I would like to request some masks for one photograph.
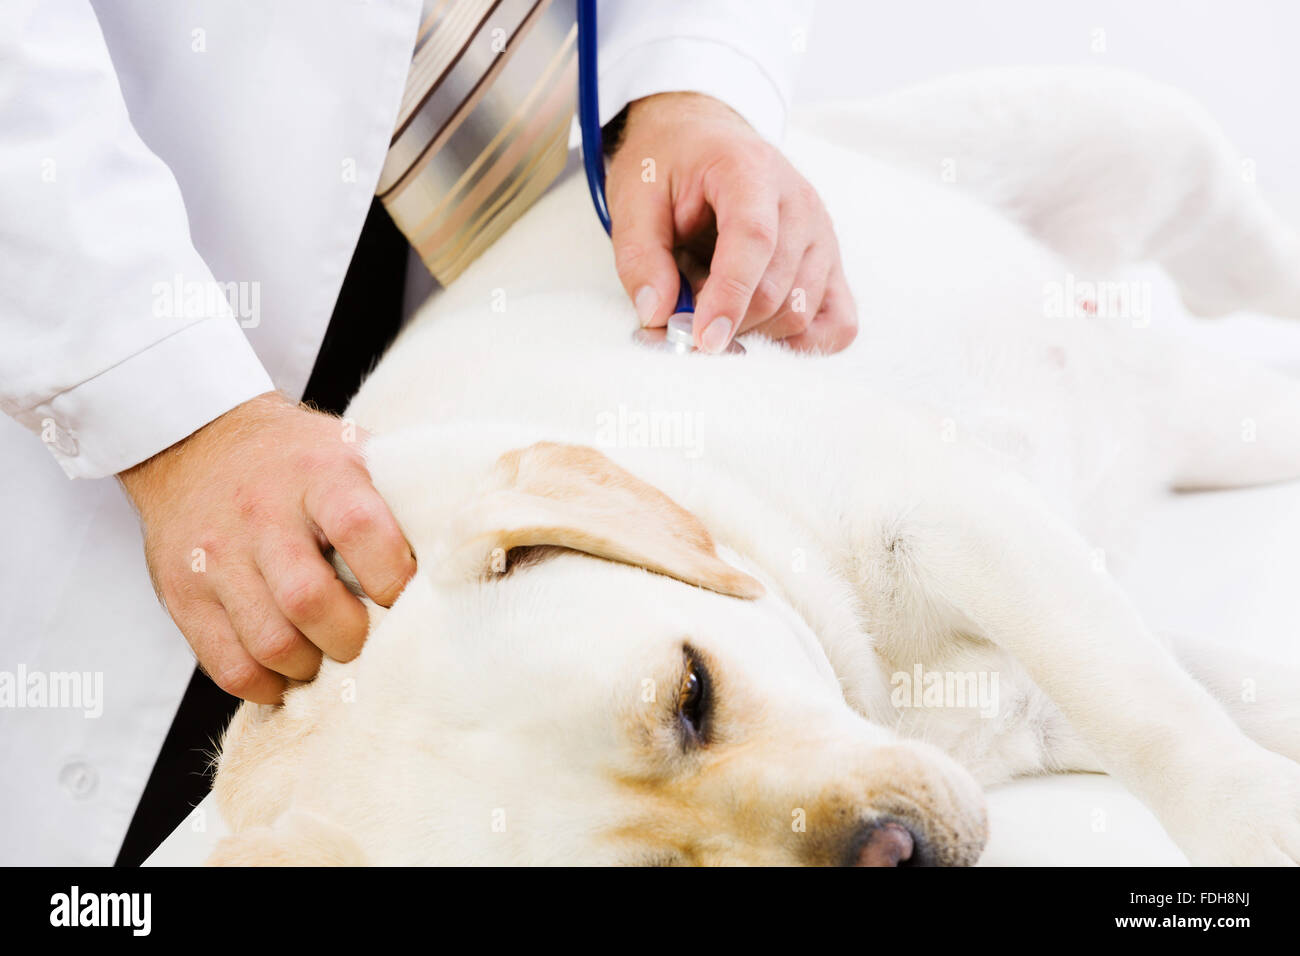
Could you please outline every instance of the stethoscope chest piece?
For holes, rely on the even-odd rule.
[[[638,329],[633,335],[633,340],[639,345],[675,354],[689,354],[698,352],[693,343],[692,327],[693,317],[691,313],[677,313],[671,316],[666,327]],[[741,344],[733,339],[722,354],[745,355],[745,349]]]
[[[591,197],[599,219],[607,234],[613,233],[605,193],[605,175],[597,81],[596,0],[577,0],[578,92],[578,113],[583,163]],[[694,299],[690,284],[684,274],[679,273],[679,287],[675,311],[666,328],[637,330],[633,336],[635,343],[674,354],[688,354],[696,352],[691,334]],[[723,354],[744,355],[745,348],[733,340]]]

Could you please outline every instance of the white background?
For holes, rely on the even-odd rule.
[[[1296,174],[1300,156],[1300,3],[1291,0],[910,0],[819,0],[795,97],[804,102],[869,95],[910,85],[939,75],[988,67],[1059,64],[1102,64],[1138,71],[1191,92],[1217,119],[1245,156],[1255,160],[1259,187],[1295,221],[1300,222],[1300,183]],[[1091,52],[1096,30],[1104,31],[1105,53]]]

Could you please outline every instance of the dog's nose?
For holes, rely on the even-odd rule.
[[[895,820],[870,824],[860,833],[856,842],[857,846],[852,865],[868,867],[894,867],[904,865],[916,865],[920,861],[916,856],[916,840],[908,828]]]

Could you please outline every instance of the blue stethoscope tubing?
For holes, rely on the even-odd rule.
[[[583,162],[588,186],[597,215],[607,234],[611,234],[611,221],[605,194],[605,172],[598,96],[597,67],[597,23],[596,0],[577,0],[578,92],[578,110]],[[690,285],[684,274],[679,272],[679,291],[674,313],[694,313],[694,301]]]

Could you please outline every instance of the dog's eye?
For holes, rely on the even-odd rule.
[[[708,720],[711,701],[709,675],[707,670],[694,654],[688,651],[686,655],[685,667],[678,696],[678,717],[685,742],[689,745],[697,745],[707,742]]]

